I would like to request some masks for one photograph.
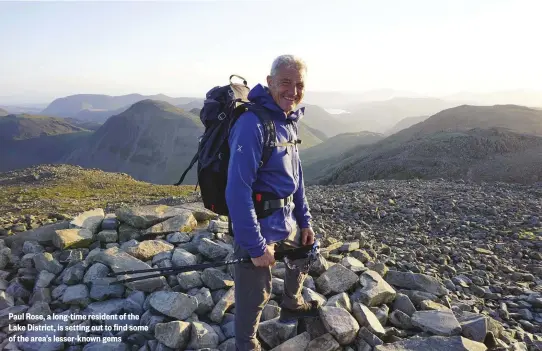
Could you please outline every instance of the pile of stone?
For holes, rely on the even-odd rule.
[[[103,209],[88,210],[70,221],[61,221],[4,238],[0,245],[0,350],[203,350],[235,350],[233,265],[144,279],[124,284],[110,285],[115,280],[154,273],[141,273],[108,277],[110,272],[156,268],[181,267],[198,263],[223,261],[233,257],[232,237],[227,235],[227,221],[196,203],[175,206],[151,205],[118,208],[114,213],[106,214]],[[452,281],[454,288],[434,272],[422,272],[377,255],[371,242],[366,237],[340,242],[329,235],[322,239],[322,256],[312,267],[303,289],[305,300],[319,300],[323,306],[318,317],[303,319],[291,325],[278,322],[285,264],[279,262],[273,269],[273,296],[262,314],[257,336],[266,350],[315,350],[322,351],[345,350],[380,351],[403,350],[534,350],[542,344],[537,325],[530,332],[509,324],[510,314],[505,303],[497,316],[476,308],[480,301],[457,292],[456,286],[474,287],[472,278],[456,276]],[[542,294],[525,290],[518,295],[507,297],[519,307],[522,318],[528,320],[542,310]],[[58,338],[74,336],[119,338],[117,342],[9,342],[8,337],[54,336]],[[94,331],[60,331],[74,325],[107,326],[118,325],[132,330]],[[119,320],[76,320],[75,315],[120,315],[133,314],[139,318]],[[26,314],[46,317],[55,314],[69,317],[64,320],[13,320],[8,316]],[[13,325],[54,325],[56,331],[15,331]],[[479,295],[492,294],[491,290],[480,288]]]

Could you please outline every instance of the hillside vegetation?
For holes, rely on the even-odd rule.
[[[330,170],[333,170],[336,162],[344,157],[346,153],[356,147],[372,144],[383,139],[384,135],[378,133],[368,132],[359,132],[357,133],[345,133],[334,136],[315,146],[301,152],[300,155],[303,165],[303,170],[307,181],[329,175]]]
[[[181,186],[159,185],[138,181],[126,174],[106,172],[96,169],[85,169],[78,166],[58,164],[45,164],[9,172],[0,173],[0,212],[4,214],[32,215],[41,217],[66,215],[70,216],[79,212],[98,207],[108,208],[117,206],[123,203],[138,204],[143,204],[166,198],[187,196],[193,194],[194,186]]]
[[[84,128],[74,126],[67,121],[61,118],[57,118],[39,115],[21,114],[17,115],[11,114],[0,118],[0,140],[21,140],[34,138],[42,136],[47,136],[86,131]]]
[[[64,119],[24,114],[0,117],[0,160],[0,172],[23,168],[44,163],[54,163],[76,148],[83,144],[93,132],[79,126],[75,126]]]
[[[490,107],[462,106],[443,111],[423,121],[371,145],[357,146],[345,152],[339,160],[327,160],[326,174],[308,174],[308,181],[324,184],[340,184],[370,179],[449,178],[460,178],[476,180],[500,180],[523,183],[535,182],[542,180],[540,127],[542,123],[542,112],[519,106],[507,105]]]

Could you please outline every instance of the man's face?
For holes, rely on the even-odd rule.
[[[267,80],[270,92],[275,102],[287,113],[293,111],[301,102],[304,95],[305,87],[304,85],[305,71],[292,68],[280,67],[274,77],[268,75]]]

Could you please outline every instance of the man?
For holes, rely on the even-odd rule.
[[[249,92],[248,99],[268,111],[275,125],[278,145],[274,150],[268,162],[259,169],[264,141],[264,130],[258,118],[250,111],[242,114],[232,128],[229,140],[231,153],[229,164],[226,197],[234,239],[235,257],[251,257],[252,263],[236,265],[234,269],[235,293],[235,326],[237,350],[261,350],[256,338],[261,312],[270,298],[272,282],[271,268],[275,263],[274,256],[275,244],[284,246],[286,242],[302,245],[314,244],[314,233],[311,227],[311,216],[304,191],[303,175],[296,141],[298,140],[297,129],[294,123],[303,116],[303,108],[296,110],[304,95],[305,88],[306,64],[300,59],[291,55],[283,55],[274,60],[270,74],[267,78],[268,88],[258,84]],[[281,303],[281,322],[289,322],[303,316],[316,316],[319,306],[313,301],[306,303],[301,295],[303,284],[307,274],[298,267],[285,267],[284,292]],[[283,206],[276,209],[269,215],[258,219],[254,203],[254,193],[272,194],[275,199],[284,199]]]

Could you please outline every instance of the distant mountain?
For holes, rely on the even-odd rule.
[[[462,105],[460,101],[448,101],[432,98],[395,98],[388,100],[363,103],[352,106],[347,110],[352,113],[339,115],[342,121],[346,123],[350,126],[350,131],[357,131],[366,130],[375,132],[384,133],[405,117],[414,116],[432,115],[446,109]]]
[[[0,117],[5,116],[6,116],[10,113],[8,111],[1,108],[0,109]]]
[[[384,134],[363,131],[365,132],[347,133],[340,134],[330,138],[319,144],[304,151],[301,157],[304,164],[307,165],[322,159],[333,158],[339,157],[339,156],[353,147],[363,145],[372,144],[385,138]]]
[[[55,118],[46,116],[23,114],[17,115],[11,114],[0,118],[0,140],[21,140],[35,138],[42,136],[47,136],[71,133],[85,131],[85,129],[75,126],[60,118]]]
[[[202,99],[198,99],[188,103],[182,104],[178,104],[177,107],[181,108],[188,111],[192,109],[202,109],[204,104],[204,100]]]
[[[320,131],[327,137],[331,137],[339,134],[347,132],[351,130],[348,125],[344,120],[336,116],[329,113],[323,108],[317,105],[301,104],[300,107],[305,107],[305,112],[303,120],[307,125]]]
[[[30,114],[34,114],[39,115],[43,109],[42,105],[38,104],[31,104],[27,106],[11,105],[4,105],[0,106],[0,108],[8,112],[8,114],[21,114],[25,113]]]
[[[518,90],[501,91],[485,93],[480,93],[462,92],[446,96],[442,99],[451,100],[459,100],[467,102],[472,105],[507,105],[511,104],[516,105],[520,105],[530,107],[542,106],[542,91],[535,91],[518,89]]]
[[[79,146],[93,133],[81,127],[74,126],[63,119],[25,114],[19,115],[9,115],[0,117],[0,160],[0,171],[7,171],[15,169],[22,168],[44,163],[55,163],[65,155]]]
[[[503,106],[461,106],[440,112],[423,121],[373,144],[355,147],[344,153],[340,160],[330,161],[326,175],[311,179],[311,183],[330,184],[339,184],[371,179],[445,178],[459,178],[479,180],[498,180],[519,182],[542,181],[542,111],[513,105]]]
[[[386,138],[383,134],[368,132],[358,132],[356,133],[346,133],[337,135],[328,139],[323,142],[300,153],[300,156],[303,163],[305,178],[309,180],[321,177],[326,174],[329,166],[333,166],[337,160],[341,158],[343,154],[354,147],[364,145],[372,144]]]
[[[114,96],[94,94],[78,94],[56,99],[43,110],[41,114],[60,117],[74,117],[81,118],[81,116],[76,117],[79,112],[84,110],[101,112],[114,111],[128,107],[137,102],[148,99],[164,101],[174,105],[185,104],[197,100],[202,100],[197,98],[188,98],[184,97],[176,98],[171,97],[162,94],[147,96],[139,94],[133,94],[118,96]]]
[[[66,121],[72,125],[78,127],[88,130],[92,131],[96,131],[99,127],[100,128],[103,123],[88,121],[82,120],[75,118],[65,118]]]
[[[193,108],[189,110],[189,112],[195,115],[199,116],[201,111],[201,108]]]
[[[448,109],[440,112],[428,118],[423,122],[417,124],[398,133],[403,139],[415,137],[441,131],[463,131],[475,128],[490,128],[494,127],[508,129],[516,132],[542,136],[542,111],[529,108],[524,106],[510,105],[480,106],[463,105],[458,107]]]
[[[347,110],[353,105],[366,102],[382,101],[400,97],[415,98],[422,97],[418,94],[413,92],[390,89],[381,89],[362,92],[345,92],[323,91],[307,91],[305,94],[304,101],[309,104],[321,106],[325,108],[336,109],[342,109]]]
[[[396,123],[393,127],[386,131],[386,135],[391,135],[409,127],[415,124],[422,122],[428,118],[430,116],[418,116],[416,117],[407,117],[403,119]]]
[[[198,138],[203,132],[203,126],[198,116],[163,101],[147,99],[136,103],[120,114],[110,117],[94,134],[85,145],[75,151],[65,158],[65,163],[74,164],[87,168],[96,168],[109,172],[121,172],[126,173],[137,179],[158,184],[172,184],[176,182],[189,163],[197,149]],[[186,184],[195,184],[197,179],[194,167],[186,178]]]
[[[119,114],[125,111],[130,106],[126,106],[115,110],[93,110],[85,109],[80,111],[72,117],[64,117],[67,118],[74,118],[78,120],[89,122],[102,124],[110,117],[114,115]]]
[[[299,146],[299,150],[303,150],[308,149],[312,147],[321,143],[327,138],[322,132],[316,129],[309,126],[302,119],[298,125],[299,131],[299,139],[303,140]]]

